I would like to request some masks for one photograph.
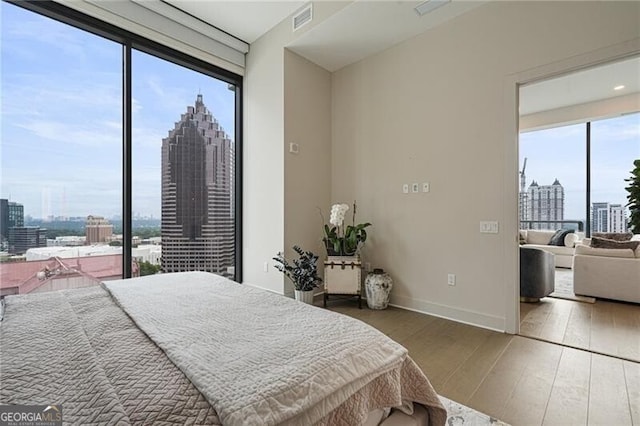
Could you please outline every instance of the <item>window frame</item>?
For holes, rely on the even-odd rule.
[[[235,104],[234,143],[235,147],[234,170],[234,209],[235,251],[234,280],[242,283],[242,244],[243,238],[242,227],[243,171],[242,167],[243,149],[243,77],[237,74],[141,36],[53,1],[19,0],[2,0],[13,5],[47,17],[120,44],[123,49],[122,64],[123,76],[122,89],[123,97],[122,171],[123,263],[123,278],[130,278],[132,274],[132,187],[133,173],[131,160],[132,156],[132,81],[131,58],[134,49],[225,82],[235,86]]]

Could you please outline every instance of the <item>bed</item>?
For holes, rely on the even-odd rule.
[[[203,272],[183,272],[104,282],[100,287],[6,297],[4,318],[0,326],[0,404],[62,404],[65,424],[124,424],[293,425],[422,424],[444,425],[447,414],[428,380],[402,347],[380,332],[357,320]]]

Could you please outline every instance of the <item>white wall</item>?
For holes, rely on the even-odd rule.
[[[348,2],[315,2],[314,6],[313,21],[293,34],[290,19],[286,19],[251,45],[245,70],[243,164],[243,282],[281,293],[285,293],[285,281],[281,273],[273,268],[272,258],[303,233],[309,238],[310,231],[292,231],[291,238],[285,245],[285,192],[293,187],[285,188],[285,142],[285,48],[291,41],[310,30],[337,11],[346,6]],[[324,77],[313,66],[306,66],[291,58],[288,78],[315,81],[322,86]],[[300,179],[306,179],[304,167],[298,169],[292,163],[286,178],[288,182],[294,182],[300,172]],[[301,141],[302,149],[315,149],[317,136],[312,139]],[[324,128],[331,128],[329,114],[325,117],[317,118],[325,121]],[[291,124],[290,131],[297,136],[303,132],[287,120]],[[321,106],[306,109],[309,114],[316,114]],[[293,97],[289,101],[297,105],[303,105],[300,99]],[[318,193],[318,203],[324,203],[323,195]],[[294,210],[290,213],[304,214],[305,210]],[[321,182],[329,191],[329,180]],[[327,87],[319,91],[327,90],[326,98],[330,98],[330,91]],[[265,261],[269,264],[267,273],[263,269]],[[311,164],[305,154],[303,162]],[[298,225],[293,224],[291,229],[298,229]],[[318,87],[313,87],[313,91],[318,92]]]
[[[293,244],[320,255],[318,268],[322,276],[322,261],[325,256],[325,250],[321,240],[323,225],[318,208],[322,209],[324,216],[328,219],[331,197],[331,73],[286,49],[284,59],[284,122],[285,128],[284,181],[284,230],[285,252],[288,257],[296,256],[292,249]],[[293,287],[291,281],[285,280],[285,294],[293,294]],[[289,143],[298,144],[299,152],[295,154],[289,152]]]
[[[516,223],[517,213],[517,157],[515,118],[516,81],[514,75],[639,38],[640,2],[496,2],[488,4],[417,37],[334,73],[332,81],[332,201],[358,199],[360,220],[371,221],[374,225],[365,248],[366,261],[389,271],[395,280],[392,303],[504,331],[507,314],[505,295],[513,292],[517,281],[514,265],[517,261]],[[431,182],[431,193],[402,195],[402,183]],[[483,220],[497,220],[502,228],[499,234],[479,234],[479,222]],[[455,273],[458,281],[454,287],[447,285],[447,273]],[[514,140],[505,144],[505,139],[511,133]]]

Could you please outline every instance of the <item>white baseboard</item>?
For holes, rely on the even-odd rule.
[[[505,318],[501,317],[457,308],[402,296],[392,296],[390,305],[399,308],[426,314],[458,322],[499,332],[505,332]]]

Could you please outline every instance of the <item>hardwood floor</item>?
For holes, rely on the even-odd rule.
[[[356,303],[348,301],[336,301],[330,303],[330,309],[359,319],[377,328],[409,349],[410,356],[420,365],[439,394],[514,425],[640,425],[640,363],[605,356],[525,337],[503,334],[439,318],[391,307],[382,311],[373,311],[366,308],[359,310]],[[555,333],[545,320],[535,322],[540,333]]]
[[[634,361],[640,361],[640,305],[608,301],[599,299],[593,304],[546,297],[537,303],[520,303],[520,334],[526,336],[547,340],[565,345],[623,358]]]

